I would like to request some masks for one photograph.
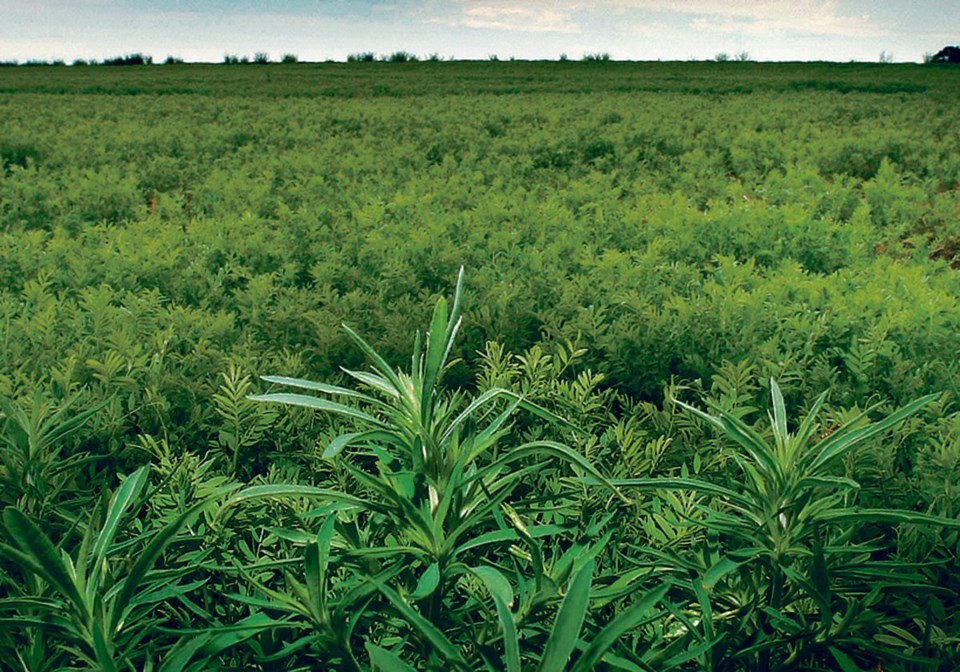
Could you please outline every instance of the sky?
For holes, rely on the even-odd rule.
[[[445,59],[554,59],[604,53],[616,60],[707,60],[723,52],[733,58],[742,53],[757,61],[878,61],[882,55],[895,61],[918,61],[946,45],[960,43],[960,2],[956,0],[565,0],[229,0],[0,0],[0,61],[99,59],[134,53],[151,54],[158,62],[171,55],[189,61],[222,61],[226,53],[241,56],[264,52],[277,61],[285,54],[296,54],[301,61],[344,60],[350,54],[368,52],[384,55],[403,50],[424,57],[435,54]]]

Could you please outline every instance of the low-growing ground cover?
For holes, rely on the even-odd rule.
[[[955,669],[960,626],[949,606],[957,598],[960,330],[960,134],[954,122],[960,72],[933,66],[716,63],[664,64],[503,62],[0,68],[0,504],[5,507],[0,550],[0,646],[19,669],[317,669],[666,669]],[[255,399],[292,380],[329,396],[290,409]],[[440,296],[452,297],[460,267],[466,277],[455,306],[434,309]],[[420,328],[422,356],[409,353]]]

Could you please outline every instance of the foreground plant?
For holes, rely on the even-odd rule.
[[[344,371],[360,385],[358,389],[277,376],[264,377],[267,382],[319,393],[328,398],[295,393],[273,393],[256,396],[255,400],[299,406],[330,413],[348,422],[353,428],[331,440],[322,457],[338,461],[359,490],[353,495],[324,491],[331,504],[316,512],[323,520],[316,537],[305,540],[303,581],[286,572],[287,592],[253,581],[263,598],[235,596],[238,600],[287,613],[285,621],[274,626],[298,629],[302,636],[281,650],[284,655],[306,647],[348,669],[363,669],[362,656],[376,669],[412,670],[410,660],[460,669],[520,669],[522,660],[539,661],[539,670],[561,669],[574,652],[588,607],[595,562],[609,540],[598,529],[577,534],[574,526],[527,524],[535,502],[563,501],[567,506],[579,499],[575,485],[545,500],[529,486],[550,461],[558,460],[580,475],[588,475],[622,501],[628,501],[589,461],[565,444],[545,439],[510,446],[511,418],[520,409],[568,431],[578,431],[556,415],[504,388],[489,389],[471,399],[444,391],[440,385],[459,326],[463,274],[461,270],[452,306],[439,299],[425,341],[416,335],[409,372],[394,371],[368,343],[347,327],[346,331],[371,362],[373,371]],[[628,627],[648,617],[666,589],[647,594],[640,605],[599,633],[580,655],[582,669],[598,661]],[[307,489],[261,486],[237,494],[237,498],[285,494],[311,495]],[[567,537],[566,549],[549,552],[551,539]],[[366,656],[359,655],[355,637],[363,628]],[[544,618],[565,595],[551,627]],[[251,580],[257,567],[245,571]]]
[[[778,384],[771,380],[772,409],[769,441],[735,415],[713,404],[710,414],[678,401],[682,407],[719,429],[737,449],[731,455],[741,474],[737,487],[691,478],[656,478],[615,480],[617,487],[651,491],[669,489],[692,490],[714,498],[701,523],[708,533],[698,555],[643,551],[670,562],[684,578],[708,635],[723,639],[701,658],[702,666],[715,670],[841,669],[846,672],[881,665],[886,669],[938,669],[929,640],[931,612],[923,610],[928,596],[955,597],[926,582],[915,566],[887,559],[891,555],[882,538],[882,526],[904,524],[960,527],[960,521],[907,510],[864,508],[855,505],[858,482],[840,474],[844,457],[914,414],[938,396],[924,396],[876,422],[866,421],[872,407],[833,432],[823,432],[816,420],[827,396],[821,394],[793,433],[789,430],[784,400]],[[922,616],[919,632],[910,617]]]
[[[75,522],[81,532],[78,540],[72,530],[57,545],[31,518],[15,506],[3,510],[0,552],[4,572],[0,573],[9,591],[0,600],[0,650],[8,668],[32,672],[60,669],[82,661],[90,669],[111,672],[122,669],[134,669],[159,658],[155,628],[166,620],[157,614],[159,604],[171,605],[205,582],[184,580],[192,567],[171,568],[161,573],[154,569],[187,522],[221,495],[201,500],[152,529],[138,530],[136,515],[146,502],[149,470],[143,466],[123,480],[103,510],[96,509],[87,520]],[[190,650],[184,639],[179,648],[187,648],[189,655],[179,657],[185,665],[199,650]],[[185,669],[179,664],[162,668],[171,671]],[[209,638],[200,638],[200,644],[207,644]]]

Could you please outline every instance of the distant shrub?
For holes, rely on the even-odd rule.
[[[293,64],[298,63],[298,56],[292,53],[288,53],[283,55],[281,59],[281,63],[286,64]]]
[[[610,54],[606,52],[597,52],[595,53],[588,53],[583,55],[582,61],[587,62],[609,62],[611,58]]]
[[[88,66],[90,63],[86,60],[81,58],[77,58],[79,59],[75,59],[72,63],[72,66]]]
[[[266,52],[256,52],[253,58],[253,63],[258,64],[268,64],[271,62],[269,56]]]
[[[934,55],[930,56],[929,62],[934,63],[939,63],[960,64],[960,46],[946,46]]]
[[[430,62],[439,62],[442,60],[439,54],[435,52],[429,55],[426,60]]]
[[[12,60],[0,61],[0,67],[14,67],[18,66],[18,61],[14,59],[15,60]]]
[[[237,55],[225,54],[223,60],[223,64],[240,64],[240,59]]]
[[[164,65],[170,65],[183,64],[184,62],[182,58],[169,55],[164,61]]]
[[[139,53],[133,53],[135,54],[104,59],[101,65],[115,66],[151,65],[153,62],[152,56],[146,55]]]
[[[375,54],[372,52],[361,52],[357,53],[351,54],[347,56],[347,62],[373,62],[375,59]]]
[[[730,55],[726,52],[720,52],[715,55],[714,60],[717,62],[726,62],[730,61]]]
[[[396,63],[415,62],[419,60],[415,54],[401,50],[394,52],[388,56],[386,56],[382,59],[386,62]]]
[[[751,60],[749,52],[745,51],[741,51],[736,54],[736,61],[741,62],[746,62]]]

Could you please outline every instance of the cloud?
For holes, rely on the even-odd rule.
[[[675,8],[668,11],[692,16],[691,25],[699,31],[723,33],[739,33],[762,36],[773,34],[813,35],[850,38],[859,37],[874,37],[887,34],[886,30],[875,24],[867,14],[849,15],[840,12],[839,3],[835,0],[795,0],[787,2],[778,0],[746,5],[719,2],[715,0],[701,0],[684,6],[682,12]],[[663,4],[652,2],[647,4]]]
[[[521,4],[514,0],[455,0],[453,4],[427,18],[427,22],[463,27],[528,32],[581,33],[581,25],[603,15],[610,17],[643,14],[645,20],[658,20],[663,18],[686,19],[689,26],[700,32],[723,34],[770,35],[810,35],[840,37],[874,37],[889,34],[865,14],[851,14],[843,12],[839,0],[668,0],[531,0]],[[438,11],[442,4],[428,3]]]
[[[428,18],[427,22],[478,29],[500,30],[515,32],[553,33],[574,34],[581,32],[580,26],[572,20],[571,12],[565,11],[558,11],[553,5],[540,7],[535,2],[523,5],[500,3],[463,3],[468,6],[459,7],[457,12],[451,15]]]

